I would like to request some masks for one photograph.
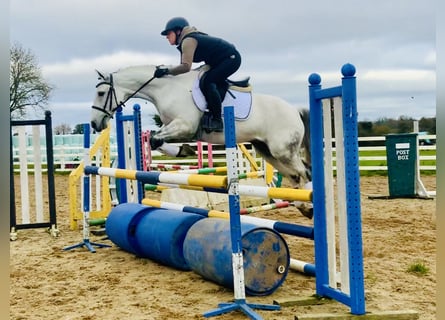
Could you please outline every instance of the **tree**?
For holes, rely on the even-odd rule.
[[[70,126],[67,124],[62,124],[55,127],[54,127],[53,131],[55,135],[71,134],[72,130]]]
[[[11,118],[23,118],[27,113],[30,107],[34,108],[35,111],[40,110],[44,110],[48,102],[53,86],[48,83],[43,79],[40,68],[38,65],[36,57],[29,49],[24,49],[21,45],[16,43],[10,48],[10,110]]]
[[[397,133],[406,133],[411,132],[413,131],[413,127],[414,119],[410,117],[404,116],[400,116],[397,122]]]
[[[424,117],[419,120],[419,130],[428,132],[430,134],[436,134],[436,118],[426,118]]]
[[[82,124],[76,124],[76,125],[72,133],[73,134],[83,134],[84,132],[84,125]]]

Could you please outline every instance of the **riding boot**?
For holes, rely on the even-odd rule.
[[[210,112],[206,112],[202,118],[201,121],[201,125],[202,129],[208,133],[212,132],[213,131],[218,132],[222,132],[223,130],[223,123],[220,115],[219,119],[214,117]]]
[[[221,98],[217,88],[216,84],[212,83],[209,87],[209,89],[207,92],[207,101],[209,110],[212,116],[209,125],[206,129],[217,132],[223,132],[223,123],[221,117]]]
[[[212,114],[211,116],[210,112],[205,112],[201,119],[201,125],[202,129],[203,129],[208,133],[212,132],[211,131],[209,128],[211,127]]]
[[[211,120],[210,128],[209,129],[216,132],[222,132],[223,130],[223,122],[221,116],[221,106],[218,107],[213,109],[214,111],[215,109],[217,110],[219,109],[219,113],[217,113],[218,111],[217,111],[212,115]]]

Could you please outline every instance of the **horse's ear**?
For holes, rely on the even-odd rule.
[[[105,76],[100,72],[96,69],[95,70],[97,73],[99,77],[98,80],[105,80]]]

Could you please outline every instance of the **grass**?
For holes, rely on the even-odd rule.
[[[422,262],[416,262],[412,264],[407,268],[407,272],[423,276],[427,275],[429,272],[429,268]]]
[[[376,157],[385,157],[385,160],[361,160],[359,164],[361,166],[386,166],[386,150],[368,150],[359,152],[359,157],[371,156]],[[365,171],[360,171],[360,176],[387,176],[387,170],[367,170]],[[420,156],[434,156],[437,152],[434,150],[420,150]],[[428,165],[432,166],[437,164],[435,160],[421,160],[419,165]],[[178,158],[174,157],[160,156],[156,156],[152,158],[155,160],[174,160]],[[196,164],[196,156],[191,156],[182,158],[184,160],[190,159],[190,163],[184,162],[183,164]],[[436,175],[436,170],[422,170],[422,175]],[[216,167],[221,166],[225,166],[225,163],[215,162],[214,165]],[[18,169],[19,165],[14,163],[14,169]],[[33,168],[33,165],[29,164],[28,168]],[[45,163],[42,168],[46,168]],[[218,159],[218,156],[213,157]]]
[[[366,150],[364,151],[359,151],[359,157],[383,157],[386,159],[378,160],[360,160],[359,165],[362,166],[387,166],[386,155],[386,150]],[[367,170],[365,171],[360,171],[360,176],[387,176],[387,170]],[[436,150],[420,150],[420,156],[432,156],[436,155]],[[436,165],[436,160],[420,160],[420,166],[432,166]],[[422,170],[422,174],[427,175],[435,175],[437,171],[433,170]]]

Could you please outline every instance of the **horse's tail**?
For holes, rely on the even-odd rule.
[[[311,158],[310,137],[310,117],[309,110],[307,109],[300,109],[299,112],[304,125],[304,134],[302,144],[303,142],[304,156],[305,160],[304,160],[306,168],[310,171],[311,171]]]

